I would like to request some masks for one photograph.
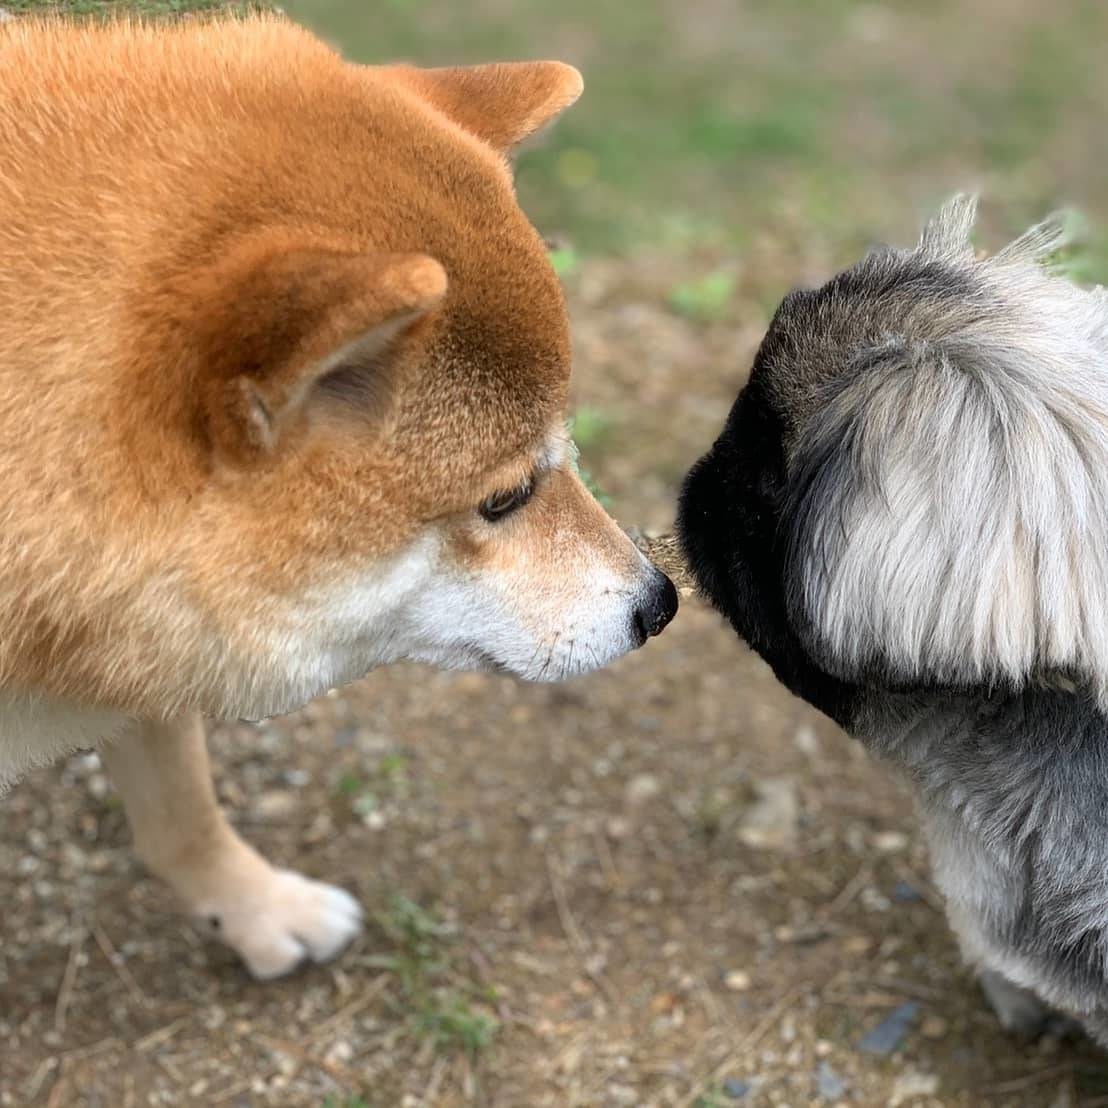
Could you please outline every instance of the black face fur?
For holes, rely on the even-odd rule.
[[[798,429],[834,388],[865,370],[867,350],[878,350],[891,332],[934,337],[941,333],[941,321],[953,305],[964,313],[987,312],[991,306],[964,276],[948,265],[881,248],[818,289],[794,291],[784,298],[758,351],[748,384],[739,394],[717,443],[688,473],[680,499],[677,530],[701,592],[727,617],[739,635],[768,663],[785,686],[848,729],[859,706],[862,689],[812,652],[811,637],[791,620],[787,604],[790,531],[801,523],[791,482],[801,480],[814,487],[830,474],[838,459],[806,457],[796,473],[789,471],[785,454]],[[914,677],[883,674],[881,685],[903,691],[917,686]]]
[[[697,462],[686,478],[680,500],[677,527],[684,550],[701,592],[727,617],[739,635],[770,665],[778,679],[789,689],[846,727],[854,716],[858,689],[823,671],[808,654],[789,621],[785,604],[783,510],[787,481],[782,420],[773,407],[766,384],[772,362],[780,353],[780,332],[771,329],[758,354],[748,385],[738,395],[724,428],[711,450]]]

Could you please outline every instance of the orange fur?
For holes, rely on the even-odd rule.
[[[278,19],[238,23],[193,23],[170,29],[15,22],[0,30],[0,484],[0,684],[159,717],[192,707],[216,714],[241,711],[267,676],[252,663],[252,645],[276,598],[323,573],[336,576],[396,549],[427,521],[471,508],[506,475],[525,472],[566,401],[570,347],[561,293],[539,238],[516,206],[501,146],[517,139],[577,96],[576,71],[550,63],[498,68],[485,103],[477,95],[487,78],[350,65],[303,30]],[[328,355],[399,319],[398,333],[343,370],[365,384],[348,396],[315,387]]]

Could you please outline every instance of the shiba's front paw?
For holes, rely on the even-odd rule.
[[[291,871],[267,867],[264,873],[254,872],[241,886],[198,900],[190,906],[207,932],[238,952],[252,976],[262,981],[289,974],[305,961],[323,962],[339,954],[361,929],[362,911],[357,901],[344,890],[315,881]]]

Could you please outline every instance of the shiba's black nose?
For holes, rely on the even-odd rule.
[[[678,593],[673,583],[663,572],[654,569],[654,578],[651,582],[646,598],[636,608],[633,615],[633,623],[642,645],[650,637],[658,635],[672,620],[678,609]]]

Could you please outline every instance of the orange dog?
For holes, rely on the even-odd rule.
[[[263,978],[336,954],[357,929],[360,911],[348,894],[272,867],[236,836],[214,802],[199,716],[268,717],[399,658],[555,680],[604,665],[659,632],[677,608],[673,585],[641,557],[577,479],[563,425],[571,356],[563,298],[540,239],[517,206],[505,152],[577,99],[582,80],[572,67],[550,62],[435,70],[351,66],[306,32],[278,19],[159,28],[14,22],[0,29],[0,781],[71,750],[99,744],[127,808],[139,855]]]

